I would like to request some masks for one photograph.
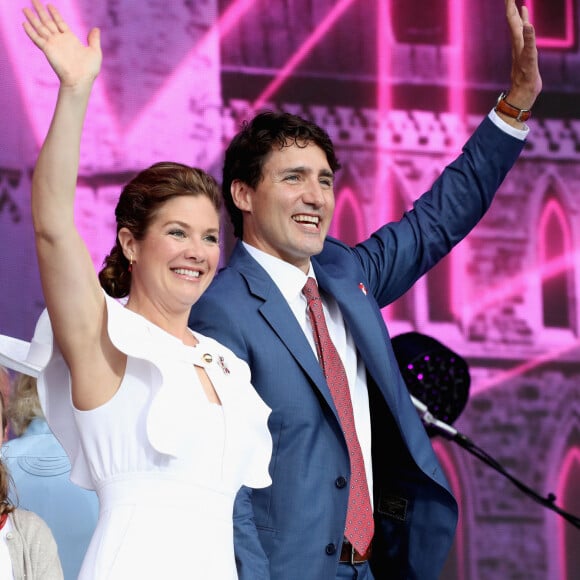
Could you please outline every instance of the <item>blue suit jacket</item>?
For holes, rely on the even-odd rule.
[[[456,504],[398,369],[380,309],[400,296],[472,229],[485,212],[504,177],[520,153],[524,143],[502,132],[486,118],[466,145],[463,154],[447,168],[433,186],[398,223],[387,224],[362,243],[353,248],[329,237],[321,254],[311,259],[320,287],[336,299],[367,370],[371,413],[374,498],[376,530],[371,563],[376,579],[413,578],[424,580],[437,578],[452,543],[457,517]],[[253,385],[272,410],[269,424],[273,437],[272,486],[262,490],[242,490],[236,503],[235,524],[236,555],[241,580],[330,580],[335,578],[346,515],[348,487],[343,485],[350,473],[347,449],[329,389],[312,349],[282,295],[265,270],[238,243],[226,267],[191,311],[190,326],[223,342],[250,365]]]
[[[34,418],[22,436],[10,440],[2,446],[2,455],[14,482],[15,488],[11,498],[19,507],[35,512],[49,525],[57,544],[65,580],[76,580],[89,543],[96,525],[98,514],[98,499],[96,493],[79,487],[71,482],[69,478],[71,467],[68,457],[43,418]]]

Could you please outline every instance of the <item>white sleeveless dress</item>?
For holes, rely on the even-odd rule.
[[[134,578],[163,580],[190,579],[235,580],[237,576],[233,548],[233,502],[241,485],[257,488],[271,485],[268,469],[272,444],[267,422],[270,411],[251,386],[248,366],[225,347],[209,337],[194,333],[199,342],[196,347],[190,347],[107,296],[109,335],[115,346],[128,355],[126,372],[119,390],[110,401],[94,410],[80,411],[72,406],[69,371],[57,347],[53,345],[51,358],[38,379],[39,394],[49,424],[69,455],[72,465],[71,480],[83,487],[96,490],[100,503],[99,520],[79,576],[80,580],[126,580]],[[193,365],[204,367],[211,380],[222,404],[209,403]],[[42,316],[35,334],[52,341],[52,333],[48,317]]]

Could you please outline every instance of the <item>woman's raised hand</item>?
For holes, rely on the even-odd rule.
[[[33,8],[23,8],[26,19],[23,24],[24,29],[31,40],[44,54],[57,75],[62,87],[75,87],[86,82],[92,84],[100,70],[102,59],[100,43],[100,32],[98,28],[93,28],[88,34],[86,47],[71,31],[56,8],[50,4],[45,7],[39,0],[32,0]]]

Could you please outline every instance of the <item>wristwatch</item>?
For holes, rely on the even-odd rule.
[[[524,123],[530,118],[531,114],[531,109],[521,109],[509,103],[506,99],[507,93],[503,91],[499,96],[496,104],[495,111],[503,114],[520,122]]]

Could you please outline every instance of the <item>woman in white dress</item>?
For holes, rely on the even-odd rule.
[[[186,578],[229,580],[237,578],[233,549],[233,500],[240,486],[263,487],[271,484],[268,469],[272,443],[266,422],[270,411],[251,387],[248,366],[224,346],[187,328],[189,310],[211,282],[219,261],[219,224],[220,192],[214,180],[202,171],[174,163],[159,163],[143,171],[123,189],[116,209],[117,240],[98,278],[87,250],[74,225],[73,212],[82,128],[93,83],[101,67],[100,31],[95,28],[89,34],[86,46],[71,32],[56,9],[32,0],[33,8],[25,8],[24,30],[35,45],[44,53],[60,82],[55,112],[35,168],[32,183],[32,213],[41,280],[47,308],[37,324],[32,346],[49,345],[38,371],[39,392],[49,424],[69,454],[72,466],[71,479],[83,487],[96,489],[100,502],[99,520],[80,574],[81,579]],[[115,299],[128,296],[125,306]]]

